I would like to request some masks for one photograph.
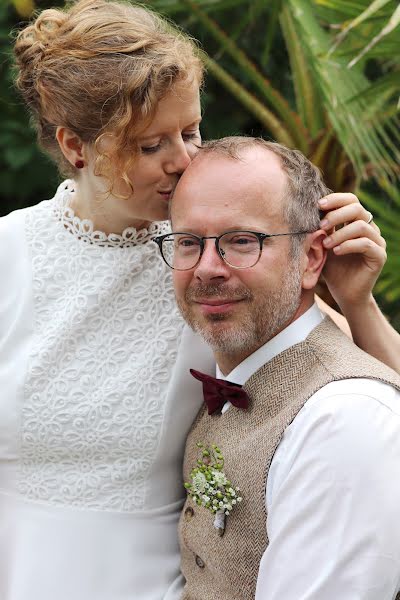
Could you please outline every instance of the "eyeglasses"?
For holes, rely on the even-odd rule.
[[[177,232],[166,234],[153,238],[158,245],[163,259],[170,268],[181,271],[190,270],[197,266],[200,261],[205,248],[205,240],[214,238],[217,254],[230,266],[237,269],[243,269],[253,267],[259,260],[262,253],[264,240],[274,237],[301,235],[312,232],[306,231],[287,233],[269,234],[245,230],[236,230],[223,233],[219,236],[210,236],[200,237],[190,233],[182,232]]]

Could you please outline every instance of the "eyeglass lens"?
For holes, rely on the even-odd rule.
[[[255,235],[245,231],[236,231],[223,234],[219,239],[219,249],[221,257],[231,266],[239,268],[248,268],[254,266],[257,262],[259,258],[261,250],[260,239]],[[164,258],[169,266],[177,270],[188,270],[194,268],[198,262],[201,254],[202,245],[200,239],[189,234],[179,234],[171,234],[163,240],[162,250]]]

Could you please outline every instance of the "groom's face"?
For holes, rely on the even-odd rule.
[[[217,253],[214,239],[206,240],[204,252],[197,266],[187,271],[174,271],[175,292],[180,309],[186,321],[205,338],[217,353],[234,354],[243,358],[253,352],[287,325],[294,319],[300,303],[301,291],[301,278],[300,259],[294,260],[290,253],[290,236],[269,238],[264,241],[262,254],[258,262],[250,268],[236,269],[227,264]],[[173,231],[193,233],[198,236],[218,236],[231,230],[248,230],[272,234],[289,232],[289,228],[283,216],[283,206],[286,178],[277,156],[270,151],[259,148],[247,149],[242,162],[212,154],[201,157],[190,166],[182,178],[174,195],[171,214]]]

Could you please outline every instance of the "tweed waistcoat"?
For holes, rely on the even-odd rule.
[[[254,600],[260,560],[267,546],[265,497],[266,481],[272,458],[285,430],[290,424],[308,399],[322,387],[333,381],[354,378],[368,378],[382,381],[400,389],[400,378],[395,372],[359,349],[342,333],[330,319],[326,318],[304,341],[289,348],[261,367],[243,386],[250,398],[249,408],[245,411],[232,408],[224,414],[208,415],[205,407],[201,409],[188,436],[184,462],[184,480],[189,482],[189,475],[199,456],[198,441],[208,446],[215,444],[221,449],[225,460],[224,471],[234,486],[239,486],[243,499],[227,518],[224,535],[220,537],[213,525],[213,515],[208,509],[196,505],[191,498],[186,499],[179,526],[182,557],[182,572],[186,579],[182,600]]]

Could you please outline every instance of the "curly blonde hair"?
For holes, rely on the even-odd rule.
[[[93,145],[98,151],[95,168],[96,174],[112,173],[118,170],[120,176],[132,187],[127,174],[127,169],[138,149],[135,140],[152,120],[158,104],[176,82],[202,84],[203,67],[194,41],[169,23],[143,6],[129,4],[120,0],[79,0],[68,4],[64,10],[50,9],[42,11],[36,19],[18,34],[14,47],[17,67],[16,83],[31,113],[41,147],[51,155],[64,175],[75,176],[77,171],[63,156],[56,139],[56,128],[63,125],[77,135],[84,142]],[[115,142],[115,152],[111,155],[99,150],[102,137],[111,133]]]

